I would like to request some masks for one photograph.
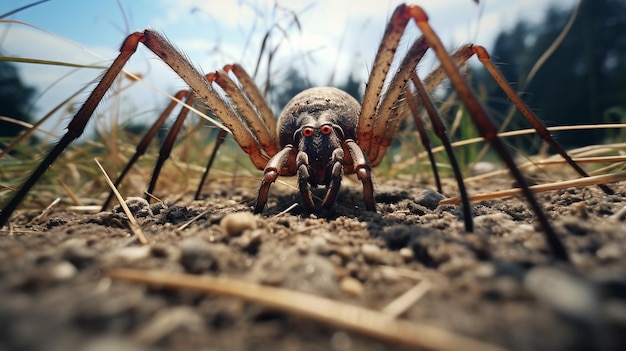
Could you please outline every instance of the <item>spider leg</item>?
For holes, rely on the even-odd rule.
[[[589,174],[581,168],[552,136],[550,132],[539,119],[517,95],[499,70],[492,61],[487,51],[484,47],[475,45],[467,47],[472,54],[476,55],[479,60],[485,67],[492,77],[507,96],[538,133],[544,141],[552,147],[560,156],[564,158],[569,165],[582,177],[589,177]],[[610,195],[615,193],[610,187],[603,184],[597,185],[602,189],[605,194]]]
[[[226,128],[230,131],[237,142],[240,146],[249,156],[256,167],[262,169],[265,165],[268,159],[261,153],[261,149],[257,140],[244,123],[230,107],[211,86],[206,78],[193,67],[182,54],[177,51],[165,38],[158,33],[152,30],[145,30],[142,34],[142,41],[144,45],[154,53],[180,76],[187,84],[222,122]]]
[[[304,205],[307,211],[311,212],[315,210],[315,204],[312,195],[310,187],[310,167],[309,163],[308,156],[305,152],[299,151],[296,157],[297,172],[298,184],[304,203]]]
[[[178,103],[177,100],[181,100],[190,93],[190,91],[182,90],[173,95],[176,99],[176,100],[171,100],[166,108],[144,136],[136,147],[136,150],[134,154],[128,162],[114,183],[114,187],[117,188],[135,163],[145,152],[149,144],[157,133],[167,118],[172,112],[174,108]],[[108,208],[110,203],[114,196],[114,192],[110,191],[109,195],[103,204],[101,210],[104,211]]]
[[[175,141],[178,134],[190,110],[184,105],[167,135],[159,151],[159,156],[155,165],[153,172],[145,198],[149,203],[152,197],[149,195],[153,193],[161,170],[165,162],[169,157]],[[191,93],[187,97],[185,104],[191,106],[196,96],[195,94]]]
[[[565,262],[569,262],[569,257],[565,247],[550,224],[548,218],[533,193],[529,188],[526,180],[516,165],[513,159],[507,150],[505,145],[499,137],[497,129],[488,114],[458,70],[453,60],[448,54],[441,41],[428,22],[428,17],[421,7],[409,5],[406,9],[407,14],[411,16],[437,56],[442,66],[464,103],[482,136],[490,143],[508,168],[519,185],[542,228],[547,242],[555,258]]]
[[[272,157],[267,163],[264,169],[264,173],[259,190],[256,204],[253,213],[258,214],[262,212],[268,199],[269,190],[271,186],[276,180],[281,173],[281,171],[288,162],[291,155],[294,149],[293,145],[287,145]]]
[[[396,73],[392,76],[387,89],[381,93],[380,102],[376,112],[376,117],[372,134],[370,151],[366,153],[371,161],[372,159],[372,166],[376,166],[382,160],[385,150],[390,144],[406,114],[398,114],[400,97],[403,93],[411,74],[415,70],[418,63],[429,48],[428,44],[424,38],[420,37],[414,43],[408,51],[399,65]],[[386,135],[393,135],[388,139]]]
[[[366,87],[363,98],[359,121],[357,128],[357,139],[360,147],[366,155],[370,155],[369,160],[373,159],[371,151],[375,144],[372,139],[374,135],[374,127],[378,118],[378,107],[387,75],[406,25],[410,19],[405,12],[406,5],[400,5],[395,10],[390,19],[378,49]]]
[[[435,181],[437,189],[439,193],[443,193],[442,186],[431,145],[430,144],[430,139],[427,133],[423,122],[421,118],[418,106],[411,94],[407,94],[406,91],[403,95],[412,114],[417,127],[421,142],[423,147],[427,152],[429,160]]]
[[[176,50],[164,37],[152,30],[132,33],[125,39],[121,47],[120,52],[95,88],[68,125],[67,132],[49,152],[43,160],[0,213],[0,226],[6,224],[11,215],[37,181],[67,147],[70,143],[81,135],[93,112],[125,64],[137,49],[140,42],[153,52],[177,74],[220,119],[233,135],[238,144],[249,156],[256,167],[260,169],[264,167],[267,161],[266,156],[261,153],[261,148],[257,140],[243,122],[211,87],[205,77],[196,70],[181,53]]]
[[[271,157],[277,152],[277,142],[269,128],[259,114],[251,101],[235,82],[231,79],[226,71],[219,70],[208,75],[208,82],[214,82],[224,90],[235,105],[241,116],[258,141],[263,150]]]
[[[462,207],[464,215],[465,229],[468,232],[473,232],[473,222],[470,203],[463,179],[461,171],[445,127],[437,110],[431,100],[423,84],[415,72],[413,72],[411,78],[414,85],[418,89],[418,94],[422,101],[433,126],[435,133],[439,138],[444,146],[452,167],[458,186],[459,192],[463,202]],[[407,102],[411,105],[413,97],[408,97]],[[420,119],[417,114],[414,119]]]
[[[338,148],[333,151],[330,163],[332,164],[331,173],[331,181],[327,189],[326,194],[322,202],[322,209],[328,210],[332,207],[334,203],[341,184],[341,182],[343,175],[344,153],[343,148]]]
[[[348,139],[344,141],[345,148],[347,148],[353,161],[353,167],[358,178],[362,182],[363,186],[364,201],[367,210],[372,211],[376,210],[375,206],[374,191],[371,175],[371,166],[369,161],[363,150],[360,147],[354,140]]]
[[[217,154],[219,148],[225,140],[227,133],[224,129],[219,129],[219,133],[216,139],[214,147],[204,172],[201,179],[194,197],[195,200],[199,200],[202,189],[207,178],[210,170]]]
[[[67,126],[67,132],[50,151],[35,170],[0,213],[0,227],[4,226],[8,221],[11,215],[27,194],[43,174],[66,148],[70,143],[81,135],[94,110],[125,64],[136,50],[139,42],[143,39],[143,33],[135,33],[127,37],[120,50],[120,53],[111,66],[105,73],[96,87]]]
[[[372,158],[371,161],[374,166],[379,164],[382,160],[388,147],[396,136],[398,130],[402,121],[408,114],[400,96],[398,96],[398,102],[393,108],[392,114],[386,123],[386,128],[376,133],[380,133],[377,145],[378,150],[372,150],[371,153]],[[440,66],[438,68],[429,73],[427,77],[424,79],[423,84],[428,92],[433,91],[446,78],[446,74]],[[466,51],[461,49],[454,52],[452,56],[458,66],[463,63],[468,59]],[[402,77],[409,77],[416,70],[413,64],[413,69],[407,73],[402,70]],[[423,122],[415,120],[419,130],[419,125]],[[430,153],[429,146],[425,149]],[[413,114],[414,118],[420,114]],[[418,98],[416,103],[421,102]],[[411,55],[409,50],[407,56]],[[424,144],[424,140],[422,137],[422,144]],[[424,40],[423,36],[420,40]],[[430,164],[434,164],[433,160]],[[405,57],[405,62],[408,60]],[[438,188],[440,193],[442,191]]]
[[[228,72],[232,72],[240,83],[242,88],[249,98],[253,105],[257,107],[259,113],[263,119],[274,140],[278,143],[277,130],[277,119],[272,111],[263,95],[253,80],[245,70],[238,63],[224,66],[224,71]]]

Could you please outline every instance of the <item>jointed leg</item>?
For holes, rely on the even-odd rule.
[[[298,184],[301,195],[303,199],[304,205],[307,211],[311,212],[315,210],[315,204],[312,195],[310,187],[310,167],[309,163],[308,156],[305,152],[299,151],[296,156],[297,172]]]
[[[235,82],[229,77],[227,71],[219,70],[207,76],[209,82],[214,82],[218,85],[225,91],[241,113],[242,118],[258,140],[262,149],[271,157],[277,152],[278,146],[277,140],[274,136],[275,132],[270,130],[261,117],[253,104]]]
[[[473,222],[470,203],[458,162],[456,158],[444,125],[438,112],[431,100],[422,83],[415,72],[411,76],[412,81],[415,86],[429,116],[435,132],[444,146],[454,172],[455,178],[457,181],[459,192],[463,202],[462,207],[464,215],[465,230],[468,232],[473,232]],[[412,102],[412,97],[409,97],[407,101],[411,104]],[[419,115],[415,118],[418,119]]]
[[[442,66],[474,120],[481,134],[494,148],[520,186],[543,229],[547,242],[556,258],[563,261],[569,261],[567,251],[550,224],[548,218],[532,192],[528,187],[528,184],[508,152],[504,144],[497,134],[497,128],[460,73],[441,42],[439,38],[429,25],[427,15],[419,6],[409,6],[406,10],[414,20],[436,54]]]
[[[67,132],[56,145],[52,148],[44,159],[39,165],[6,206],[2,210],[0,214],[0,227],[5,225],[16,208],[22,201],[29,191],[44,173],[73,140],[77,138],[82,134],[89,119],[104,95],[125,64],[135,51],[139,42],[143,37],[143,33],[134,33],[127,38],[121,48],[120,53],[111,66],[105,73],[103,77],[89,97],[70,122],[67,128]]]
[[[387,147],[395,135],[405,115],[398,110],[399,107],[398,102],[410,78],[411,73],[415,71],[418,63],[429,48],[425,39],[420,36],[414,43],[401,62],[397,71],[392,77],[388,87],[382,94],[380,104],[377,110],[377,116],[374,124],[373,133],[371,138],[372,144],[370,150],[367,154],[374,168],[381,161]]]
[[[177,104],[177,101],[171,100],[166,109],[162,112],[160,116],[144,136],[136,147],[136,151],[114,183],[114,187],[118,187],[137,160],[144,154],[148,146],[174,108]],[[103,204],[101,210],[103,211],[107,209],[114,195],[114,191],[110,191],[109,195]],[[175,96],[176,100],[180,100],[192,92],[188,91],[179,91]]]
[[[322,208],[328,210],[334,205],[336,197],[340,187],[343,175],[344,153],[343,148],[338,148],[333,151],[331,158],[331,181],[327,189],[326,194],[322,202]]]
[[[371,155],[371,149],[375,146],[372,142],[373,132],[377,118],[378,106],[387,75],[406,25],[410,19],[406,12],[406,5],[399,5],[392,15],[386,29],[377,52],[364,93],[357,131],[359,145],[365,154]]]
[[[350,139],[344,140],[344,145],[348,150],[353,161],[353,166],[358,179],[362,182],[363,186],[364,202],[367,210],[372,211],[376,211],[375,205],[374,192],[371,174],[371,167],[369,161],[363,151],[355,141]]]
[[[279,139],[274,134],[277,130],[277,118],[275,117],[263,95],[253,80],[243,68],[238,63],[224,66],[224,71],[233,73],[237,79],[241,84],[242,88],[245,92],[254,106],[257,107],[258,111],[270,132],[271,132],[275,139]]]
[[[187,107],[183,106],[170,130],[167,135],[159,151],[159,156],[155,165],[147,192],[146,199],[149,203],[152,197],[148,195],[153,193],[160,172],[164,163],[169,157],[175,141],[178,134],[189,112]],[[192,105],[196,94],[191,93],[187,97],[186,102],[185,100],[186,105]]]
[[[287,163],[294,149],[293,145],[287,145],[269,160],[264,170],[263,178],[260,187],[256,205],[253,212],[257,214],[262,212],[268,199],[269,191],[270,187],[276,180]]]
[[[224,141],[227,134],[225,130],[219,128],[219,133],[216,139],[214,147],[206,167],[194,197],[195,200],[199,200],[202,189],[207,178],[210,170],[217,154],[217,151]]]
[[[547,143],[563,157],[566,161],[577,173],[583,177],[589,177],[588,173],[581,168],[552,136],[550,132],[531,110],[527,107],[513,90],[500,71],[492,62],[488,53],[484,47],[480,46],[470,46],[469,49],[471,53],[476,55],[499,86],[518,109],[539,134],[543,140]],[[614,194],[614,191],[609,187],[600,183],[599,187],[608,195]]]
[[[230,108],[211,87],[204,76],[197,71],[168,41],[155,31],[146,30],[142,32],[137,32],[128,36],[122,45],[120,53],[86,101],[68,125],[68,131],[52,149],[23,185],[0,213],[0,226],[6,224],[11,215],[29,191],[39,179],[71,142],[82,134],[93,112],[125,64],[136,50],[139,43],[142,43],[175,71],[181,77],[232,133],[236,141],[249,156],[257,168],[263,168],[266,163],[266,158],[261,152],[261,148],[254,136]]]

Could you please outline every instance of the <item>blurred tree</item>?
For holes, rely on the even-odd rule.
[[[524,99],[546,124],[557,125],[590,124],[620,122],[617,118],[618,114],[606,113],[612,109],[626,107],[626,49],[626,2],[622,0],[585,0],[570,32],[555,52],[546,62],[524,92]],[[510,82],[523,82],[536,61],[551,44],[565,26],[572,10],[549,10],[541,24],[536,26],[523,21],[519,23],[510,30],[500,34],[491,55]],[[564,132],[558,139],[565,145],[569,147],[602,142],[603,131],[593,132]],[[489,108],[503,114],[508,106],[507,99],[489,79],[480,74],[481,79],[488,88],[490,97]]]
[[[27,112],[32,98],[35,92],[35,89],[24,84],[19,76],[17,69],[13,64],[4,61],[0,61],[0,116],[4,116],[23,121],[30,122],[30,117]],[[15,136],[25,128],[10,122],[0,121],[0,138],[7,138]]]

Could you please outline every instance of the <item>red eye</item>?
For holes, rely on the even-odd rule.
[[[323,125],[320,130],[322,134],[327,135],[331,133],[333,129],[332,128],[330,125]]]
[[[305,127],[304,129],[303,127],[302,134],[306,137],[311,137],[314,133],[314,128],[310,127]]]

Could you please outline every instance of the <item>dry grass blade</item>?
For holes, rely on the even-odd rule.
[[[600,184],[614,183],[626,180],[626,172],[620,172],[618,173],[605,175],[593,176],[571,180],[545,184],[530,186],[529,188],[535,193],[569,188],[574,187],[583,187]],[[489,200],[521,195],[521,190],[518,188],[504,190],[470,196],[470,201],[476,201]],[[461,199],[460,197],[454,197],[439,201],[439,205],[452,205],[460,203]]]
[[[399,345],[434,350],[475,350],[488,351],[503,350],[503,348],[455,334],[449,331],[426,325],[400,320],[391,315],[328,299],[299,292],[261,285],[253,283],[213,277],[182,274],[173,274],[154,271],[127,269],[119,269],[108,274],[111,278],[175,289],[184,289],[239,298],[292,314],[313,319],[331,326],[341,328]]]
[[[47,217],[56,205],[60,202],[60,198],[56,198],[53,202],[44,209],[40,214],[33,218],[31,222],[37,224],[39,224],[43,222]]]
[[[94,159],[101,171],[104,176],[107,183],[111,189],[114,193],[120,205],[123,209],[129,220],[131,232],[136,236],[140,243],[144,245],[148,245],[149,243],[148,239],[146,238],[141,229],[120,193],[115,187],[113,183],[101,164],[97,159]]]
[[[0,19],[2,19],[13,15],[28,8],[33,7],[46,2],[50,0],[41,0],[33,3],[28,4],[18,8],[5,13],[0,15]]]
[[[430,282],[424,280],[419,283],[394,300],[382,309],[381,312],[396,317],[398,317],[408,310],[412,306],[427,293],[431,286]]]

